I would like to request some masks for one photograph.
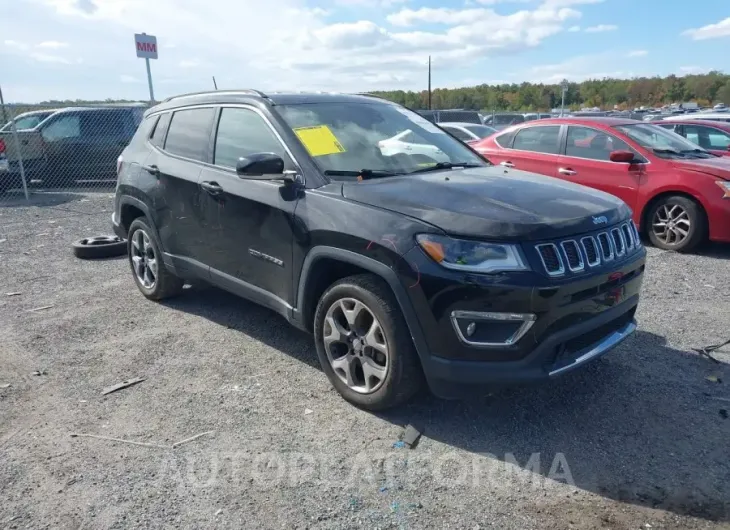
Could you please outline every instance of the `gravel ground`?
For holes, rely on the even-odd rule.
[[[690,349],[730,339],[730,247],[713,247],[698,255],[677,255],[651,249],[636,335],[607,357],[552,384],[511,390],[470,402],[443,401],[426,396],[397,411],[377,415],[357,410],[338,397],[319,368],[311,339],[266,310],[215,289],[196,286],[164,305],[146,301],[135,288],[125,258],[86,262],[72,257],[70,243],[77,238],[110,232],[111,194],[59,194],[36,206],[0,205],[0,528],[536,528],[730,528],[730,436],[729,348],[713,363]],[[426,434],[414,450],[392,447],[408,422],[422,426]],[[133,377],[146,378],[141,384],[102,397],[101,389]],[[72,432],[152,444],[139,445],[88,437],[71,437]],[[174,448],[171,444],[207,433]]]

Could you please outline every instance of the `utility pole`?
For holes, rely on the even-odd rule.
[[[560,117],[563,117],[564,113],[565,103],[565,98],[569,87],[568,80],[564,79],[561,84],[562,93],[561,106],[561,110]]]
[[[428,59],[428,109],[431,110],[432,108],[432,100],[431,79],[431,57],[429,54]]]
[[[2,114],[3,120],[2,122],[4,126],[8,121],[2,92],[2,88],[0,86],[0,106],[2,110]]]

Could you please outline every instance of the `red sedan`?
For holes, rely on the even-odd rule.
[[[730,158],[713,155],[678,135],[651,123],[612,118],[560,118],[525,123],[508,129],[471,145],[494,163],[502,166],[552,176],[605,191],[621,198],[633,209],[635,222],[656,247],[686,252],[706,240],[730,242]]]
[[[705,120],[673,120],[669,119],[656,122],[654,124],[677,133],[691,141],[691,142],[712,153],[721,156],[730,156],[730,123],[724,122]]]

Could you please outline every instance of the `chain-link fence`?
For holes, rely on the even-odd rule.
[[[51,190],[113,190],[116,182],[116,161],[134,134],[147,106],[142,104],[69,106],[65,105],[45,105],[5,104],[0,111],[0,201],[18,199],[31,200],[33,194]]]

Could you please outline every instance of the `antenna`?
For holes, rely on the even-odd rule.
[[[429,54],[428,59],[428,109],[431,110],[432,108],[432,100],[431,79],[431,57]]]

